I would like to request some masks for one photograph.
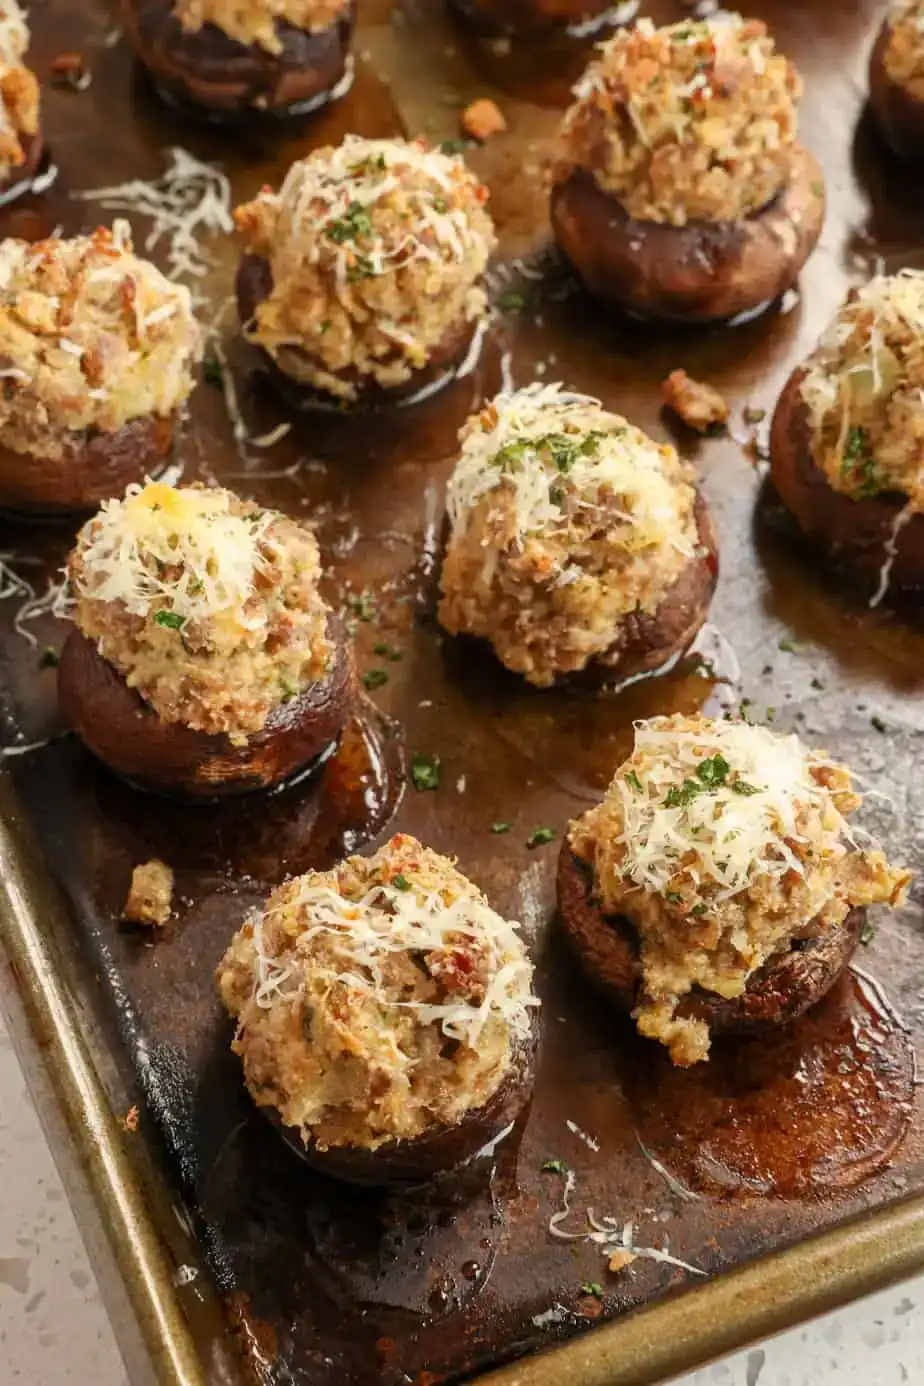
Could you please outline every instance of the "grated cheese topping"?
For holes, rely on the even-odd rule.
[[[693,219],[713,221],[735,220],[759,209],[771,201],[789,177],[802,83],[793,65],[777,53],[764,23],[725,12],[706,19],[690,20],[658,28],[648,18],[618,32],[604,45],[574,89],[575,100],[563,122],[564,177],[572,166],[588,169],[603,189],[615,195],[631,216],[680,226]]]
[[[602,512],[616,496],[622,518],[628,522],[624,541],[630,549],[664,542],[690,557],[696,548],[683,523],[683,496],[669,464],[677,457],[671,447],[659,445],[620,416],[604,411],[599,400],[564,389],[563,385],[534,383],[520,390],[499,394],[485,410],[469,419],[460,431],[461,453],[448,487],[448,511],[453,530],[463,536],[472,512],[484,497],[501,490],[513,495],[515,541],[521,546],[529,533],[565,525],[572,509]]]
[[[917,88],[924,76],[924,3],[920,0],[893,0],[888,16],[891,30],[883,55],[884,65],[889,78],[898,85],[913,85],[917,96]]]
[[[390,1139],[410,1139],[440,1126],[457,1124],[468,1111],[482,1108],[511,1072],[520,1076],[530,1043],[530,1011],[539,1004],[531,989],[533,970],[514,924],[493,911],[479,890],[446,859],[405,834],[398,834],[369,858],[351,857],[326,872],[310,872],[276,889],[261,913],[247,921],[232,941],[216,975],[223,1002],[239,1023],[234,1048],[242,1056],[247,1084],[257,1104],[275,1106],[284,1121],[320,1146],[351,1145],[373,1148]]]
[[[808,360],[799,392],[808,412],[814,458],[833,488],[859,501],[886,491],[907,495],[913,512],[924,509],[924,304],[924,271],[905,269],[893,275],[879,275],[849,295]]]
[[[152,180],[134,178],[122,184],[74,192],[74,196],[84,201],[97,202],[106,210],[143,216],[152,223],[144,243],[146,251],[152,252],[164,243],[169,278],[201,278],[213,267],[216,258],[200,242],[200,237],[229,234],[232,230],[230,182],[218,165],[201,161],[180,146],[172,146],[166,152],[168,163],[162,177]]]
[[[235,512],[236,497],[226,490],[191,487],[175,488],[160,482],[130,486],[123,499],[109,499],[79,535],[81,565],[75,588],[79,595],[106,602],[116,602],[135,616],[146,617],[154,610],[170,612],[185,621],[199,621],[226,611],[240,611],[253,593],[257,574],[270,570],[270,562],[261,548],[274,514],[256,507],[249,517]]]

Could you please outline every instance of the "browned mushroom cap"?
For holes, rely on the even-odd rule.
[[[631,218],[617,199],[603,191],[590,172],[578,168],[553,187],[551,203],[552,224],[558,243],[589,291],[627,311],[658,319],[697,322],[733,319],[772,302],[794,283],[820,235],[825,211],[824,180],[814,156],[796,145],[790,180],[777,197],[762,210],[742,220],[722,222],[691,221],[682,227]]]
[[[196,31],[185,30],[176,16],[172,0],[121,0],[122,21],[139,59],[167,100],[219,119],[304,113],[328,101],[344,78],[349,44],[355,18],[355,5],[351,3],[336,22],[320,33],[309,33],[282,21],[277,25],[282,51],[274,54],[257,44],[241,44],[209,22]]]
[[[336,740],[351,714],[355,676],[352,653],[332,617],[327,630],[335,645],[331,666],[325,677],[273,711],[261,731],[251,734],[244,745],[234,745],[226,735],[199,732],[182,724],[163,721],[79,630],[73,629],[64,645],[58,672],[59,699],[64,720],[102,762],[126,779],[152,790],[194,798],[214,798],[277,785],[311,766]]]
[[[422,1183],[440,1173],[457,1168],[474,1160],[483,1152],[487,1155],[493,1145],[504,1139],[531,1098],[536,1044],[536,1026],[529,1039],[512,1055],[509,1070],[498,1088],[485,1104],[466,1113],[460,1122],[450,1126],[445,1125],[412,1139],[387,1142],[372,1150],[353,1146],[335,1146],[319,1149],[310,1140],[304,1141],[298,1129],[284,1124],[275,1108],[266,1107],[262,1109],[289,1146],[319,1172],[356,1184],[381,1185]]]
[[[857,947],[866,914],[864,909],[853,909],[842,924],[815,937],[795,941],[789,950],[771,959],[750,977],[744,995],[729,1000],[697,988],[678,1007],[678,1016],[703,1021],[716,1033],[745,1033],[789,1024],[822,998],[848,964]],[[575,855],[567,842],[563,845],[558,864],[558,895],[560,916],[567,936],[590,982],[621,1010],[631,1013],[638,1001],[642,975],[637,932],[624,916],[605,915],[593,892],[593,873],[589,865]]]
[[[870,105],[882,134],[895,153],[904,158],[917,159],[924,157],[924,100],[920,99],[909,86],[896,82],[888,72],[885,63],[885,54],[892,37],[892,26],[887,19],[882,26],[871,54],[869,69],[869,97]]]
[[[94,430],[63,434],[63,452],[56,456],[17,452],[0,444],[0,509],[39,516],[52,516],[96,509],[104,500],[123,494],[128,485],[157,475],[166,463],[173,445],[176,417],[151,415],[129,421],[113,433]]]
[[[263,347],[258,349],[273,383],[292,407],[343,411],[410,402],[435,392],[443,384],[449,384],[468,352],[479,326],[466,319],[454,325],[430,354],[426,365],[411,372],[408,379],[396,386],[385,387],[359,373],[352,367],[339,374],[343,382],[357,390],[354,398],[345,401],[301,381],[285,371]],[[236,278],[236,290],[239,319],[243,327],[252,320],[258,306],[272,291],[272,273],[268,261],[260,256],[245,254],[241,259]],[[301,357],[308,363],[310,354],[294,347],[286,347],[290,361]]]
[[[477,31],[486,35],[511,34],[529,36],[579,26],[584,37],[606,26],[613,7],[611,0],[452,0],[453,8]]]
[[[894,546],[894,557],[889,572],[889,587],[904,591],[924,588],[924,516],[916,514],[899,527],[896,521],[909,502],[905,495],[891,492],[857,500],[834,489],[813,458],[810,418],[799,389],[806,373],[801,367],[790,376],[775,410],[770,433],[771,477],[776,491],[807,537],[824,550],[828,557],[853,572],[866,586],[878,586],[888,554],[887,545]]]

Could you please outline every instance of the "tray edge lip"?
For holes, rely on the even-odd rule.
[[[579,1386],[641,1386],[693,1370],[711,1359],[798,1324],[924,1270],[924,1193],[861,1214],[848,1222],[633,1311],[570,1340],[545,1344],[526,1356],[477,1375],[482,1386],[559,1386],[566,1374]],[[156,1373],[163,1386],[207,1386],[202,1365],[178,1299],[165,1251],[148,1212],[141,1183],[127,1155],[77,1015],[78,1004],[56,966],[55,952],[43,930],[32,892],[41,897],[42,912],[62,913],[61,902],[47,877],[40,879],[42,852],[26,828],[9,772],[0,771],[0,949],[5,954],[52,1083],[83,1164]]]

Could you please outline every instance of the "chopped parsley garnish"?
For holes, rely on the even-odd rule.
[[[203,379],[209,384],[221,386],[223,377],[222,367],[220,361],[215,357],[207,357],[203,359],[202,366]]]
[[[602,1300],[604,1292],[602,1285],[598,1282],[583,1282],[580,1287],[580,1291],[582,1295],[588,1295]]]
[[[534,829],[527,840],[526,846],[530,849],[546,844],[554,840],[556,836],[556,831],[549,827],[540,827]]]
[[[695,916],[700,916],[706,913],[707,909],[707,906],[705,902],[700,901],[692,907],[691,913]]]
[[[439,214],[446,214],[449,209],[447,201],[441,197],[435,197],[433,200],[433,206],[435,211]]]
[[[299,688],[283,678],[280,681],[280,686],[283,692],[283,701],[288,702],[298,695]]]
[[[876,475],[874,459],[866,430],[860,426],[852,426],[848,431],[842,462],[842,474],[849,480],[854,495],[858,498],[867,498],[878,493],[880,488]]]
[[[811,185],[811,189],[814,195],[818,198],[823,198],[825,194],[825,187],[823,182],[817,181],[813,181]]]
[[[625,780],[639,793],[643,792],[643,786],[637,774],[634,770],[629,770],[625,776]]]
[[[668,790],[662,806],[671,808],[678,807],[685,807],[701,794],[724,787],[730,788],[734,792],[745,796],[760,792],[757,788],[742,780],[728,780],[731,768],[725,758],[718,753],[701,761],[696,768],[696,779],[686,778],[680,787],[672,786]]]
[[[441,764],[438,756],[424,753],[413,753],[411,764],[411,776],[416,789],[421,791],[434,790],[439,786],[441,774]]]
[[[55,667],[60,663],[60,655],[58,650],[53,647],[46,647],[42,652],[39,660],[40,668],[44,669]]]
[[[373,645],[373,652],[378,655],[394,662],[400,661],[403,658],[401,650],[396,647],[385,642],[378,642]]]
[[[734,793],[744,796],[750,796],[760,792],[759,788],[745,781],[739,779],[731,782],[730,786]]]
[[[860,933],[860,943],[864,946],[868,946],[872,941],[876,934],[876,926],[871,923],[868,919],[864,919]]]
[[[563,1175],[567,1173],[568,1167],[564,1161],[560,1159],[551,1159],[544,1162],[541,1167],[541,1172],[547,1172],[559,1175]]]
[[[532,438],[515,439],[500,448],[493,458],[493,464],[503,470],[516,470],[524,455],[532,451],[540,455],[547,454],[560,474],[568,474],[580,457],[591,457],[597,454],[600,439],[605,436],[601,430],[592,430],[583,436],[560,433],[551,433]]]
[[[512,828],[512,822],[499,821],[492,823],[491,828],[492,834],[499,835],[507,833]]]
[[[353,262],[347,269],[347,281],[351,283],[373,276],[375,272],[371,260],[366,256],[356,253]]]
[[[780,651],[790,653],[798,653],[798,646],[792,641],[788,639],[784,639],[779,642],[778,647]]]
[[[370,691],[380,688],[388,682],[389,676],[385,670],[377,668],[373,668],[365,673],[362,680],[365,688]]]
[[[154,615],[154,620],[157,625],[174,630],[181,630],[185,623],[185,618],[177,613],[168,611],[159,611]]]
[[[664,897],[667,902],[676,904],[677,903],[682,903],[683,897],[680,892],[671,890],[672,891],[666,891]]]
[[[512,290],[506,290],[497,297],[497,304],[501,311],[515,313],[522,311],[526,305],[526,296],[522,291]]]
[[[411,884],[403,873],[400,873],[393,877],[390,883],[396,889],[403,892],[407,892],[411,890]]]
[[[371,235],[372,225],[367,209],[360,203],[354,201],[349,204],[345,215],[327,226],[326,231],[328,238],[339,244],[364,236]]]

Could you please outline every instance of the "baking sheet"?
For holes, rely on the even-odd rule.
[[[334,600],[354,622],[360,669],[382,666],[372,646],[384,640],[403,651],[319,780],[280,795],[216,807],[190,808],[133,792],[99,769],[57,723],[53,673],[40,658],[64,633],[51,616],[28,622],[35,648],[12,628],[22,598],[0,602],[0,736],[8,750],[51,740],[6,762],[17,802],[65,907],[42,909],[111,1101],[137,1090],[144,1114],[133,1136],[173,1194],[153,1207],[153,1227],[175,1245],[177,1214],[195,1236],[232,1334],[220,1340],[196,1263],[176,1277],[208,1381],[227,1380],[229,1342],[239,1379],[318,1386],[432,1381],[495,1365],[612,1320],[614,1367],[625,1313],[874,1210],[885,1220],[924,1185],[921,1108],[912,1061],[923,1035],[921,886],[907,908],[883,922],[854,975],[789,1035],[720,1052],[708,1067],[681,1074],[588,995],[557,936],[553,919],[555,844],[530,851],[525,841],[537,825],[557,829],[598,798],[631,741],[632,719],[663,711],[719,711],[741,704],[852,761],[877,789],[862,814],[896,857],[920,865],[923,636],[840,588],[801,552],[754,465],[766,427],[745,428],[742,406],[768,408],[842,296],[877,267],[917,263],[923,196],[878,145],[862,114],[865,57],[880,7],[851,4],[760,7],[807,78],[802,130],[827,174],[831,210],[822,243],[782,310],[743,327],[698,333],[659,331],[604,315],[577,290],[549,250],[541,169],[579,56],[479,48],[433,4],[367,4],[360,23],[355,88],[341,104],[297,131],[226,133],[196,127],[164,110],[135,71],[104,10],[61,2],[32,8],[38,71],[59,51],[82,51],[94,75],[86,92],[46,92],[46,128],[61,173],[52,193],[7,208],[0,232],[33,236],[92,227],[98,212],[73,193],[160,173],[171,145],[222,163],[239,201],[279,178],[293,156],[347,133],[455,135],[461,101],[493,91],[511,130],[470,159],[489,183],[501,235],[493,292],[522,297],[522,309],[503,312],[474,372],[428,403],[371,421],[294,419],[292,433],[269,450],[235,441],[220,390],[201,384],[181,445],[185,479],[209,478],[316,522]],[[232,930],[277,880],[373,843],[398,827],[455,856],[501,910],[521,919],[537,959],[545,1020],[536,1095],[523,1126],[502,1149],[489,1187],[454,1181],[411,1199],[343,1189],[303,1169],[247,1101],[210,979]],[[664,437],[658,383],[676,365],[716,383],[736,405],[730,438],[677,442],[701,469],[720,532],[722,578],[698,657],[618,695],[534,691],[441,635],[434,618],[443,491],[461,418],[502,383],[563,379]],[[588,1230],[587,1207],[689,1267],[645,1259],[612,1276],[596,1243],[552,1238],[549,1219],[563,1207],[564,1179],[541,1166],[562,1159],[575,1175],[567,1230]],[[117,922],[133,864],[159,854],[177,869],[180,911],[156,940]],[[4,560],[40,594],[72,543],[73,527],[2,523]],[[232,334],[230,313],[223,334],[248,431],[258,437],[289,418]],[[198,287],[219,311],[230,294],[235,248],[210,242],[217,264]],[[440,789],[422,794],[402,781],[407,756],[419,750],[442,757]],[[776,1292],[809,1303],[805,1267]],[[587,1353],[564,1370],[580,1379]]]

